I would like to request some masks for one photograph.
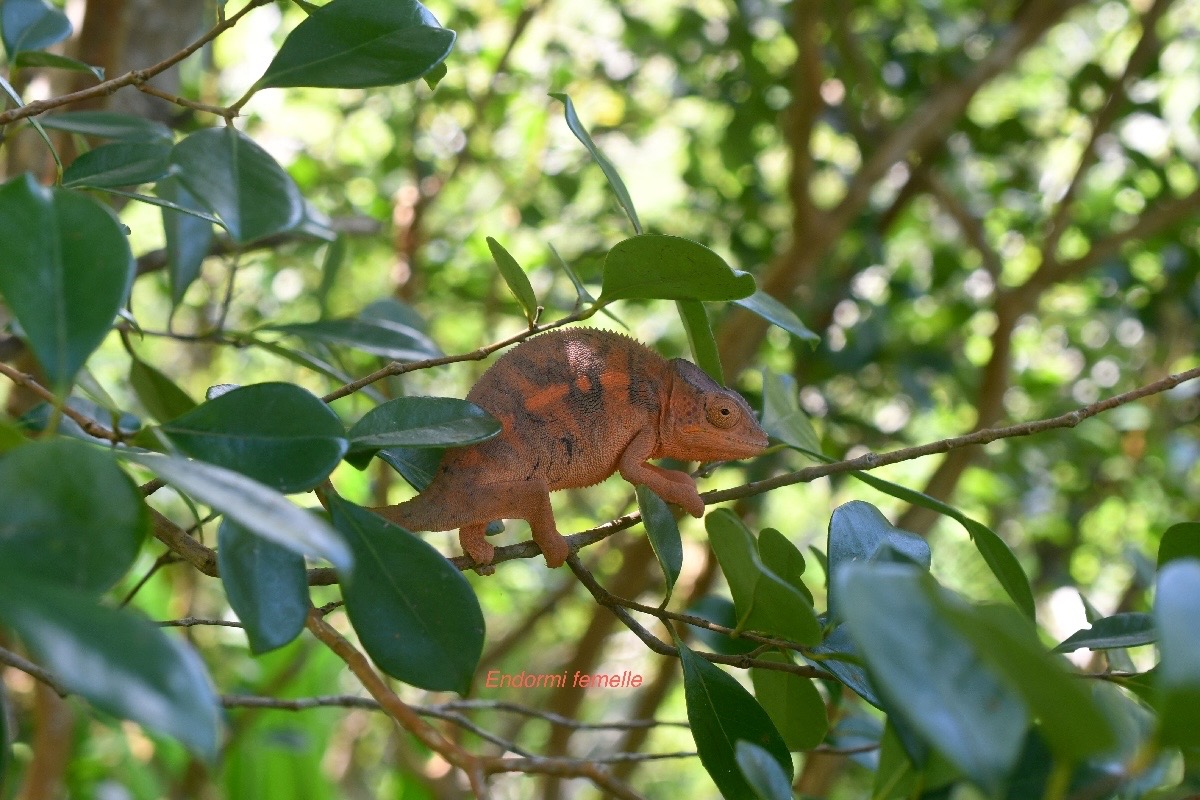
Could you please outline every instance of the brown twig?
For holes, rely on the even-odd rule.
[[[59,399],[49,390],[43,386],[31,375],[19,371],[4,363],[0,363],[0,372],[18,385],[24,387],[43,400],[55,407],[61,407],[62,413],[81,427],[84,432],[98,439],[107,440],[115,444],[121,442],[124,437],[119,431],[112,430],[92,420],[69,406],[65,402],[59,406]]]
[[[61,697],[66,697],[69,693],[49,671],[13,652],[4,648],[0,648],[0,664],[14,668],[31,676],[51,689]]]

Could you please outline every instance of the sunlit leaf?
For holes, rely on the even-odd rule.
[[[635,489],[639,507],[650,543],[664,575],[666,583],[666,595],[663,602],[664,607],[669,601],[682,568],[683,558],[682,542],[677,522],[666,503],[646,485],[637,485]]]
[[[1181,557],[1168,562],[1158,576],[1154,615],[1161,637],[1161,660],[1158,677],[1159,710],[1161,716],[1159,738],[1164,744],[1200,747],[1200,630],[1197,625],[1200,615],[1200,559]]]
[[[1056,652],[1070,652],[1083,648],[1095,650],[1132,647],[1149,644],[1159,640],[1152,615],[1138,612],[1122,612],[1108,617],[1096,620],[1090,627],[1076,632],[1054,648]]]
[[[486,241],[493,258],[506,284],[521,306],[527,318],[531,321],[536,320],[538,304],[532,287],[526,274],[519,264],[503,246],[493,238],[489,236]]]
[[[821,338],[805,326],[792,310],[762,290],[757,290],[750,296],[733,300],[734,304],[741,306],[792,334],[801,340],[815,344]]]
[[[752,294],[755,290],[754,278],[748,274],[731,269],[721,257],[701,244],[679,237],[656,234],[644,234],[621,241],[611,249],[605,259],[601,302],[632,298],[717,301],[737,299]]]
[[[569,96],[563,93],[553,93],[549,95],[564,104],[565,117],[568,127],[589,152],[602,171],[631,222],[636,234],[642,234],[642,228],[630,195],[616,168],[594,142],[579,117]]]

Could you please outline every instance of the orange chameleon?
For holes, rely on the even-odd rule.
[[[644,485],[697,518],[705,508],[692,476],[646,463],[648,459],[668,457],[688,461],[712,461],[749,457],[761,453],[769,442],[743,397],[719,385],[698,367],[684,359],[667,360],[630,337],[594,329],[572,328],[543,333],[518,345],[492,364],[465,398],[486,410],[503,425],[500,435],[483,443],[447,450],[429,487],[415,498],[401,504],[372,509],[387,519],[411,531],[459,530],[461,548],[479,565],[491,563],[495,548],[484,539],[487,523],[499,519],[526,519],[549,567],[559,567],[569,555],[569,544],[557,530],[548,492],[597,484],[617,472],[630,483]]]

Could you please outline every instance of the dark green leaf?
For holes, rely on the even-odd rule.
[[[677,522],[667,505],[662,499],[645,485],[637,485],[635,489],[639,507],[651,546],[663,572],[666,584],[666,593],[663,603],[664,608],[670,600],[674,586],[682,569],[683,555],[682,543]]]
[[[389,320],[365,317],[361,317],[316,321],[318,322],[268,326],[262,329],[294,335],[310,341],[315,341],[333,345],[342,345],[398,361],[416,361],[441,357],[442,353],[429,337],[413,327]]]
[[[350,551],[339,535],[321,518],[292,504],[287,498],[266,486],[231,470],[198,461],[141,453],[125,453],[124,457],[147,468],[180,491],[217,510],[254,533],[299,553],[323,557],[343,572],[349,571],[352,563]]]
[[[1018,757],[1029,719],[1020,697],[1009,688],[942,615],[932,597],[940,590],[926,571],[908,563],[873,563],[861,561],[834,567],[832,584],[838,592],[840,613],[870,671],[871,677],[890,712],[899,715],[977,785],[994,795]]]
[[[162,431],[181,451],[195,458],[235,470],[283,493],[307,491],[321,483],[337,465],[349,447],[341,421],[327,405],[305,390],[293,384],[274,382],[240,387],[199,405],[194,409],[163,424]]]
[[[110,430],[116,430],[126,436],[133,435],[141,429],[142,423],[137,417],[126,412],[113,412],[88,399],[74,396],[67,399],[66,406],[78,414],[99,424]],[[31,431],[40,432],[47,430],[55,412],[49,404],[41,403],[20,417],[20,422],[24,428]],[[87,441],[111,446],[111,441],[107,438],[98,438],[86,433],[76,421],[64,415],[58,420],[58,433]]]
[[[749,274],[733,270],[721,257],[701,244],[679,237],[656,234],[645,234],[626,239],[613,247],[606,256],[602,286],[601,303],[627,298],[726,301],[748,296],[755,291],[754,279]]]
[[[229,126],[199,130],[175,145],[171,157],[175,175],[185,188],[208,210],[216,215],[236,243],[243,244],[293,228],[301,222],[304,208],[302,198],[293,180],[271,156],[251,139]]]
[[[316,295],[321,319],[325,319],[328,314],[329,296],[335,285],[346,259],[347,245],[346,236],[340,235],[327,245],[321,267],[321,280]]]
[[[136,141],[161,140],[169,142],[174,138],[171,129],[161,123],[137,116],[109,112],[91,111],[68,111],[42,117],[41,121],[46,128],[65,131],[90,136],[127,141]]]
[[[1184,522],[1173,525],[1165,531],[1160,541],[1157,561],[1159,570],[1172,560],[1187,557],[1200,559],[1200,523],[1192,522]]]
[[[763,401],[762,424],[768,435],[792,447],[811,454],[821,454],[821,445],[808,416],[799,406],[794,378],[787,375],[778,375],[764,368],[763,375]]]
[[[486,241],[496,264],[506,284],[521,306],[526,316],[531,322],[536,319],[538,312],[538,305],[536,297],[526,274],[519,264],[504,247],[493,238],[489,236]]]
[[[107,335],[118,311],[125,302],[134,274],[134,264],[128,241],[112,212],[85,195],[63,189],[49,189],[42,187],[27,173],[0,186],[0,230],[4,231],[4,245],[0,257],[0,293],[21,325],[30,346],[56,390],[65,390],[91,353]]]
[[[445,450],[434,448],[388,448],[378,451],[378,457],[391,466],[417,491],[422,491],[432,482]]]
[[[805,656],[806,660],[812,665],[829,671],[843,684],[851,689],[869,703],[878,708],[882,708],[882,702],[864,670],[858,649],[850,635],[847,626],[843,624],[828,632],[822,642],[806,651],[814,657]]]
[[[809,604],[813,603],[812,594],[802,580],[806,565],[803,555],[782,533],[772,528],[765,528],[760,533],[758,540],[758,549],[761,560],[765,567],[773,572],[806,597]]]
[[[706,595],[687,609],[688,614],[700,617],[714,623],[730,629],[737,628],[737,617],[734,605],[731,601],[724,597],[713,595]],[[757,643],[747,639],[734,637],[702,627],[695,627],[693,631],[697,638],[715,652],[727,655],[740,655],[751,652],[758,647]]]
[[[0,618],[17,633],[41,664],[52,672],[67,690],[81,695],[102,711],[140,723],[155,731],[172,736],[207,759],[216,758],[221,711],[203,663],[191,649],[138,614],[97,605],[92,596],[22,575],[5,564],[0,582]]]
[[[755,695],[778,729],[789,750],[795,751],[813,749],[823,741],[828,730],[828,719],[824,701],[812,680],[792,673],[755,667],[750,669]],[[776,652],[768,652],[758,655],[759,659],[781,663],[793,663],[789,656]]]
[[[67,16],[59,9],[43,0],[5,0],[0,6],[0,36],[10,60],[19,52],[30,50],[43,50],[71,36],[72,28]]]
[[[11,748],[10,741],[16,737],[11,736],[8,729],[9,712],[6,694],[3,682],[0,682],[0,792],[4,792],[9,765],[11,761]]]
[[[441,27],[431,13],[415,0],[333,0],[313,12],[288,35],[278,53],[256,85],[261,88],[302,86],[332,88],[359,88],[394,85],[412,81],[429,72],[449,55],[455,40],[455,32]]]
[[[408,532],[333,494],[329,499],[333,523],[346,538],[355,554],[355,571],[342,582],[347,614],[368,654],[382,670],[398,680],[429,690],[467,692],[482,652],[485,630],[483,615],[473,591],[463,575],[432,547]]]
[[[917,535],[894,527],[878,509],[863,501],[851,501],[835,509],[830,521],[828,543],[829,575],[828,608],[831,616],[840,616],[837,610],[837,572],[842,566],[874,559],[882,548],[891,548],[927,570],[931,564],[931,555],[928,543]]]
[[[473,444],[491,439],[501,432],[501,424],[482,409],[467,401],[453,398],[425,397],[400,397],[376,407],[363,416],[349,431],[351,463],[363,469],[374,453],[382,448],[405,447],[430,447],[441,448]]]
[[[173,306],[178,306],[190,286],[199,276],[203,262],[210,252],[214,236],[212,222],[194,214],[205,211],[202,203],[175,178],[168,178],[157,183],[155,190],[159,197],[176,208],[162,207],[162,215],[168,258],[167,268]]]
[[[1200,628],[1196,625],[1200,617],[1200,560],[1189,557],[1179,557],[1169,562],[1158,575],[1154,614],[1160,635],[1161,662],[1158,671],[1159,706],[1161,717],[1159,739],[1163,744],[1193,747],[1200,746]]]
[[[785,330],[803,341],[815,343],[820,341],[820,337],[805,326],[792,310],[762,290],[757,290],[751,296],[733,300],[734,304],[742,307]]]
[[[219,527],[217,552],[220,575],[231,607],[243,624],[253,653],[259,654],[281,647],[294,639],[304,627],[309,605],[308,584],[303,556],[253,534],[227,518]]]
[[[631,222],[636,234],[642,234],[642,228],[628,190],[612,162],[601,152],[592,139],[577,114],[569,96],[563,93],[552,93],[549,95],[563,103],[566,122],[570,130],[589,152],[602,171]]]
[[[1055,652],[1065,653],[1084,648],[1096,650],[1131,647],[1149,644],[1158,640],[1152,614],[1133,612],[1122,612],[1096,621],[1088,628],[1076,632],[1054,648]]]
[[[68,188],[83,186],[100,188],[149,184],[167,175],[167,161],[170,156],[170,142],[115,142],[101,145],[78,156],[62,175],[62,184]]]
[[[90,65],[76,59],[48,52],[27,50],[18,53],[13,60],[13,65],[19,68],[40,67],[62,69],[71,71],[91,73],[98,81],[103,81],[105,77],[104,68]]]
[[[98,595],[113,586],[133,565],[148,529],[148,516],[141,496],[128,476],[117,466],[110,452],[70,439],[51,439],[25,445],[0,458],[0,563],[11,564],[23,574],[48,583],[56,583]]]
[[[697,300],[679,300],[676,304],[686,332],[695,363],[703,369],[717,384],[724,385],[724,376],[714,335],[703,303]]]
[[[188,412],[196,407],[196,403],[168,377],[154,367],[136,358],[132,358],[129,377],[130,384],[138,399],[149,413],[156,419],[163,422],[171,420]]]
[[[785,774],[790,785],[793,767],[787,747],[765,711],[736,680],[694,653],[676,637],[675,642],[682,664],[687,715],[701,762],[726,800],[755,800],[757,794],[743,776],[736,759],[735,744],[743,740],[764,748]]]
[[[735,746],[736,761],[743,776],[761,800],[792,800],[791,778],[768,751],[757,745],[744,740],[738,740]]]
[[[435,89],[440,82],[449,73],[444,61],[435,66],[422,76],[422,79],[431,90]]]

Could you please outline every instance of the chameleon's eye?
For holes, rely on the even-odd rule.
[[[717,427],[725,429],[733,427],[740,420],[741,410],[733,403],[723,399],[718,399],[708,403],[705,410],[708,421]]]

